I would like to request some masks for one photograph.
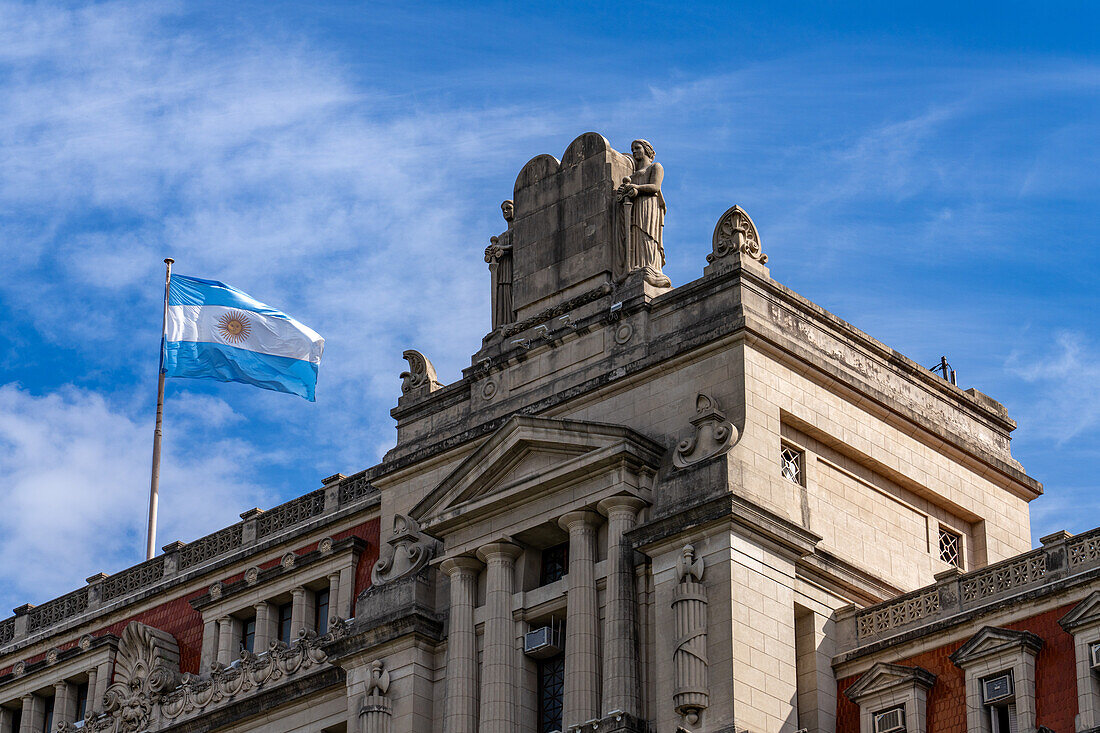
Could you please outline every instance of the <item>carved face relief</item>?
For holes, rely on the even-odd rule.
[[[511,223],[514,219],[514,203],[510,200],[505,200],[501,205],[502,214],[505,221]]]

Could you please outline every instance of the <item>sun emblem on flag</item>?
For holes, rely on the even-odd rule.
[[[219,320],[217,326],[218,331],[224,340],[230,343],[240,343],[245,341],[249,338],[251,331],[251,324],[249,318],[243,313],[239,311],[229,311],[222,316]]]

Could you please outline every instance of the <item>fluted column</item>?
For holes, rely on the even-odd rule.
[[[224,616],[218,619],[218,647],[217,660],[222,664],[227,666],[232,663],[236,656],[232,648],[233,632],[233,620],[228,616]]]
[[[516,697],[518,689],[517,682],[519,672],[512,611],[512,596],[514,592],[514,574],[515,560],[523,550],[509,541],[488,544],[477,551],[478,557],[487,565],[486,596],[487,617],[485,622],[480,703],[480,720],[479,733],[514,733],[518,730]]]
[[[253,651],[257,654],[267,651],[271,642],[275,637],[275,633],[273,633],[272,612],[272,605],[264,600],[255,605],[255,634],[253,644]]]
[[[598,600],[595,573],[597,528],[601,520],[595,512],[585,510],[568,513],[559,519],[560,526],[569,532],[569,549],[565,668],[565,685],[563,707],[563,722],[566,727],[599,718],[600,673],[599,662]]]
[[[645,502],[633,496],[616,496],[601,501],[598,507],[601,513],[608,517],[608,569],[603,647],[603,713],[619,711],[638,717],[639,693],[633,551],[629,544],[623,541],[623,535],[636,526],[638,512],[645,506]]]
[[[478,676],[476,638],[474,616],[476,601],[477,577],[483,565],[474,558],[458,557],[445,559],[439,568],[450,577],[450,602],[447,656],[447,680],[444,725],[444,733],[475,733],[478,729]]]

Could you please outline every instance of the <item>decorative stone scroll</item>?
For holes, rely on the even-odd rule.
[[[740,253],[763,264],[767,263],[768,257],[762,251],[760,239],[756,227],[746,212],[736,205],[726,211],[719,220],[712,237],[712,251],[706,258],[708,263],[714,263],[734,253]]]
[[[683,548],[677,566],[678,583],[674,591],[672,604],[676,634],[674,653],[675,682],[674,707],[688,725],[694,726],[698,723],[701,714],[709,705],[707,642],[707,596],[705,586],[702,582],[704,567],[702,559],[696,557],[694,547],[689,544]]]
[[[381,556],[372,570],[372,584],[380,585],[414,573],[423,568],[434,555],[437,544],[435,539],[421,531],[418,522],[404,515],[396,514],[391,537],[386,540],[386,547],[382,549]]]
[[[673,462],[676,467],[683,468],[728,451],[739,437],[739,432],[720,410],[717,400],[699,392],[696,398],[696,415],[690,421],[693,427],[693,434],[680,442],[674,452]]]
[[[160,695],[178,684],[180,677],[178,644],[171,634],[132,620],[122,633],[114,670],[114,681],[107,689],[103,698],[104,715],[86,723],[84,729],[98,731],[109,730],[113,733],[133,733],[146,730],[152,722],[155,704]]]
[[[429,392],[439,389],[442,385],[438,380],[434,366],[422,353],[411,349],[403,352],[403,358],[409,363],[409,371],[402,372],[399,376],[402,380],[401,390],[404,395],[422,390]]]
[[[363,733],[391,733],[392,711],[390,701],[387,695],[390,683],[390,677],[381,660],[376,660],[370,663],[370,676],[367,682],[367,692],[359,709],[360,729]]]

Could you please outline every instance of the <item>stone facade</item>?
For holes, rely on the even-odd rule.
[[[720,215],[700,279],[672,288],[655,260],[676,245],[662,242],[660,180],[652,146],[635,140],[632,158],[587,132],[558,159],[542,154],[523,166],[504,212],[508,227],[486,250],[494,293],[492,327],[459,380],[443,385],[426,355],[411,349],[395,409],[398,443],[376,467],[324,479],[322,488],[189,544],[173,543],[152,560],[0,621],[0,733],[42,731],[48,719],[69,731],[79,718],[88,730],[405,732],[623,731],[796,733],[865,730],[882,704],[906,704],[905,730],[957,730],[940,711],[945,694],[970,704],[988,669],[1012,662],[1020,703],[1013,711],[1026,726],[1067,720],[1043,707],[1051,648],[1068,660],[1081,706],[1077,730],[1100,725],[1100,686],[1077,658],[1088,651],[1100,618],[1091,578],[1100,540],[1061,535],[1030,551],[1028,503],[1043,490],[1010,455],[1011,420],[1002,405],[974,389],[963,391],[772,280],[757,226],[738,205]],[[1023,608],[1065,616],[1063,627],[1015,628]],[[979,632],[975,625],[1010,629],[983,636],[948,674],[942,660]]]

